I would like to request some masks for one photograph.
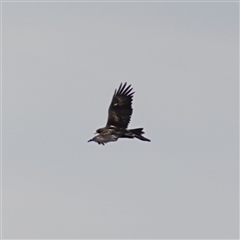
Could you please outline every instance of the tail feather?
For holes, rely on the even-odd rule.
[[[135,137],[143,141],[149,141],[150,143],[150,140],[141,135],[144,134],[143,129],[144,128],[138,128],[136,129],[130,129],[129,131],[135,135]]]

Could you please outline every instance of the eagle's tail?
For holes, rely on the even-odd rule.
[[[141,135],[144,134],[143,129],[144,128],[138,128],[136,129],[130,129],[129,131],[135,135],[135,137],[143,141],[149,141],[150,143],[150,140]]]

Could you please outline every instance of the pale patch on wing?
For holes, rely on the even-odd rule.
[[[98,134],[100,135],[95,136],[92,140],[98,143],[98,144],[102,144],[104,145],[106,143],[116,141],[118,140],[118,136],[114,135],[106,135]]]

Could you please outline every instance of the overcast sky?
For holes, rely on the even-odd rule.
[[[225,239],[238,238],[239,216],[238,195],[238,64],[239,48],[238,27],[239,3],[156,3],[56,2],[52,3],[2,2],[3,64],[3,238],[36,238],[40,239],[67,238],[146,238],[166,238],[185,239],[190,238]],[[87,143],[97,129],[106,125],[107,111],[114,91],[122,82],[127,82],[134,87],[133,114],[129,128],[144,127],[145,135],[151,142],[144,142],[137,139],[121,139],[116,142],[101,146],[93,142]]]

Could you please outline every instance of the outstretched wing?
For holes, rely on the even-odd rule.
[[[105,145],[104,144],[109,142],[116,141],[118,140],[119,136],[117,133],[115,133],[110,129],[111,130],[107,129],[105,130],[101,133],[89,140],[88,142],[94,141],[98,143],[99,144]]]
[[[114,126],[120,128],[127,128],[128,125],[130,121],[133,109],[132,108],[132,100],[134,92],[132,92],[132,90],[131,85],[130,85],[126,87],[127,83],[126,82],[123,86],[122,82],[117,90],[115,90],[108,112],[108,117],[107,126],[113,125]]]

